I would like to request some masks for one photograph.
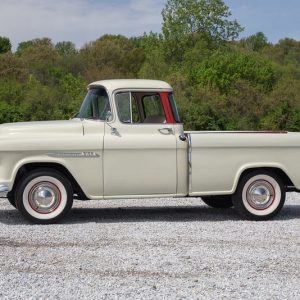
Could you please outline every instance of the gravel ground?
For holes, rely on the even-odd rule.
[[[12,208],[5,199],[0,200],[0,299],[11,299],[201,299],[300,299],[300,196],[290,193],[282,213],[275,219],[267,222],[252,222],[240,220],[233,209],[225,210],[209,208],[198,199],[161,199],[75,202],[74,207],[67,219],[61,224],[44,226],[30,224],[19,215],[18,211]]]

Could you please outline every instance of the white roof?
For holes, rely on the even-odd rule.
[[[155,80],[133,79],[127,79],[123,80],[117,79],[113,79],[115,80],[107,80],[97,81],[90,84],[89,83],[89,87],[92,86],[102,86],[106,88],[109,92],[113,92],[114,90],[121,89],[156,89],[168,91],[172,91],[173,90],[171,86],[167,83],[163,81]]]

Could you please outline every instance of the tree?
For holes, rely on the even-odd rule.
[[[18,49],[18,55],[25,63],[28,70],[30,74],[36,78],[39,82],[45,83],[52,82],[51,74],[51,70],[56,67],[59,63],[59,55],[55,49],[53,44],[49,38],[43,38],[41,39],[35,39],[24,43],[20,43]]]
[[[159,50],[161,49],[155,49],[148,54],[145,61],[140,69],[138,76],[141,78],[148,79],[158,79],[163,80],[168,70],[168,66],[165,61],[164,58],[162,51]]]
[[[31,47],[32,45],[33,47],[33,41],[23,41],[25,42],[20,42],[18,45],[16,52],[17,54],[21,54],[23,52],[27,49]]]
[[[9,39],[10,38],[5,37],[1,37],[0,35],[0,53],[3,53],[10,52],[12,47],[11,43]]]
[[[287,38],[285,38],[280,40],[277,44],[266,47],[261,50],[261,54],[271,59],[281,65],[287,65],[292,66],[298,68],[300,65],[300,41],[297,41],[293,39]]]
[[[19,43],[17,49],[16,53],[19,54],[21,54],[28,49],[34,47],[44,47],[53,49],[54,46],[53,45],[51,39],[47,38],[38,38],[32,40],[26,41]]]
[[[86,88],[87,84],[82,78],[73,76],[73,75],[69,73],[67,74],[66,74],[61,78],[59,83],[62,90],[63,96],[60,103],[59,108],[58,106],[59,110],[63,115],[63,117],[71,117],[79,108],[86,92]]]
[[[61,41],[63,42],[58,42],[55,46],[56,51],[62,56],[66,56],[74,54],[77,52],[76,49],[75,44],[70,41]]]
[[[144,35],[138,38],[132,39],[135,46],[143,50],[145,57],[143,64],[139,68],[138,77],[152,79],[152,78],[159,79],[164,79],[168,69],[168,65],[165,61],[164,54],[162,47],[163,39],[161,35],[151,32],[148,34],[144,33]]]
[[[223,41],[236,39],[243,29],[236,20],[230,20],[231,14],[229,9],[222,0],[169,0],[162,12],[163,20],[163,25],[162,29],[165,40],[166,49],[168,58],[181,61],[186,48],[193,46],[199,37]]]
[[[300,131],[300,80],[291,78],[286,74],[285,77],[280,79],[273,91],[262,102],[263,109],[265,113],[261,119],[261,128],[269,130],[281,130]]]
[[[6,52],[8,53],[1,54],[0,57],[0,81],[2,77],[3,78],[17,78],[21,81],[25,81],[28,76],[28,71],[25,66],[24,61],[19,57],[10,52]]]
[[[153,33],[152,31],[148,34],[144,33],[143,36],[132,38],[130,39],[134,47],[138,48],[142,48],[145,52],[147,54],[151,54],[152,51],[156,50],[161,47],[161,45],[163,42],[163,38],[161,34]]]
[[[120,77],[125,78],[132,77],[136,77],[139,70],[145,58],[143,48],[134,48],[134,43],[126,37],[120,35],[116,36],[110,35],[105,35],[100,38],[86,45],[81,49],[79,54],[85,62],[86,75],[83,76],[89,81],[103,78],[103,74],[109,74],[109,78],[115,78],[116,73]]]
[[[268,40],[264,33],[262,32],[257,32],[257,33],[246,38],[241,39],[240,44],[243,47],[250,50],[254,51],[258,51],[268,45]]]
[[[276,78],[271,61],[259,58],[258,56],[251,55],[230,51],[225,52],[217,51],[206,60],[200,64],[195,66],[191,73],[192,80],[203,86],[209,86],[218,88],[221,93],[228,93],[234,83],[240,80],[245,80],[249,82],[254,86],[260,87],[267,91],[271,90],[276,81]]]

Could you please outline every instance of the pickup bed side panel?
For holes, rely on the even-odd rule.
[[[235,191],[241,174],[244,170],[252,168],[269,167],[279,168],[286,173],[293,183],[296,188],[300,190],[300,134],[296,133],[262,133],[230,132],[226,133],[214,132],[189,132],[191,139],[191,159],[190,196],[204,195],[231,194]]]

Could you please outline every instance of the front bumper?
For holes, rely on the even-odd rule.
[[[6,198],[9,191],[9,188],[4,184],[0,184],[0,198]]]

